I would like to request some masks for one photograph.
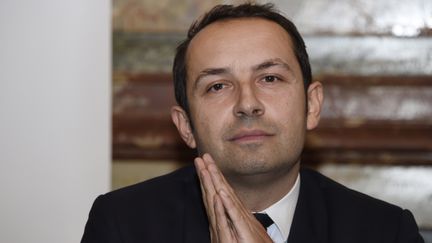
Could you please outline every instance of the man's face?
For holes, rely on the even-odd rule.
[[[213,23],[202,30],[191,40],[186,57],[187,65],[187,95],[190,107],[190,117],[194,130],[184,132],[179,128],[180,133],[189,146],[198,148],[200,154],[209,153],[226,176],[251,175],[289,169],[298,161],[304,143],[306,127],[311,128],[307,122],[306,100],[301,71],[293,51],[291,39],[285,30],[275,23],[259,18],[244,18]],[[183,113],[183,124],[188,122]],[[183,130],[189,130],[184,124]]]

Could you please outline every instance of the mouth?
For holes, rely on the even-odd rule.
[[[228,139],[228,141],[233,142],[242,143],[253,142],[257,142],[262,141],[272,136],[273,136],[273,134],[260,130],[245,130],[237,133]]]

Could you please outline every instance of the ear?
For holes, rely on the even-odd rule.
[[[307,109],[308,107],[307,116],[307,130],[311,130],[315,128],[318,124],[320,119],[320,115],[322,107],[324,97],[323,92],[323,88],[321,83],[317,81],[315,81],[310,84],[308,88],[307,95],[308,104]]]
[[[186,113],[180,106],[173,106],[171,109],[171,117],[173,122],[177,128],[178,131],[181,137],[189,147],[194,148],[196,147],[196,144],[195,139],[193,135],[190,122]]]

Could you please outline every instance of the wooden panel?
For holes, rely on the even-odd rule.
[[[303,34],[326,35],[384,35],[409,36],[428,35],[432,26],[430,15],[432,8],[432,4],[430,0],[413,0],[409,1],[389,0],[382,1],[368,0],[357,1],[335,0],[294,0],[286,1],[280,0],[275,2],[280,9],[289,17],[294,21]]]
[[[191,158],[191,153],[178,135],[175,127],[171,121],[170,114],[170,108],[175,102],[172,85],[171,76],[167,74],[146,74],[146,75],[127,76],[128,82],[118,83],[114,86],[113,105],[113,158],[141,159],[145,158],[156,159],[172,159],[187,160]]]
[[[390,163],[405,164],[418,164],[429,163],[432,159],[432,110],[430,106],[432,99],[432,79],[428,76],[408,76],[404,77],[378,76],[371,77],[357,76],[332,76],[319,77],[324,84],[325,98],[322,120],[318,129],[308,134],[308,143],[306,156],[309,161],[328,162]]]
[[[180,1],[170,0],[160,0],[156,1],[140,0],[114,0],[113,3],[113,29],[116,30],[132,32],[160,32],[177,31],[184,32],[195,19],[198,16],[220,2],[216,0],[199,1],[193,0],[184,0]]]
[[[382,75],[392,76],[399,75],[424,75],[428,76],[432,75],[432,63],[430,58],[432,54],[432,37],[406,38],[368,36],[305,36],[305,41],[310,58],[312,70],[315,75],[328,74],[361,76]],[[121,74],[167,73],[171,71],[175,48],[184,38],[184,34],[160,33],[156,34],[113,32],[113,68],[116,80],[121,79]]]
[[[412,0],[408,1],[390,0],[383,1],[367,0],[357,1],[335,0],[292,0],[288,1],[282,0],[274,0],[273,3],[288,17],[294,21],[303,34],[350,35],[384,35],[407,36],[430,35],[432,26],[431,16],[432,6],[430,0]],[[146,0],[115,0],[113,4],[113,27],[116,31],[139,32],[178,32],[185,33],[191,22],[205,11],[216,4],[225,2],[233,4],[245,2],[241,0],[233,0],[229,1],[215,0],[206,1],[188,0],[179,1],[167,0],[150,1]],[[269,1],[256,1],[260,3]]]
[[[364,76],[319,76],[324,85],[326,98],[320,126],[308,134],[303,160],[307,163],[335,162],[340,163],[379,163],[402,164],[432,164],[432,109],[428,108],[432,101],[432,84],[430,76],[411,76],[403,77],[381,76],[368,77]],[[126,78],[130,81],[116,84],[115,89],[113,108],[113,155],[115,159],[169,159],[192,160],[194,152],[186,147],[179,137],[175,128],[170,119],[170,107],[175,104],[170,74],[153,74],[130,76]]]
[[[305,40],[313,71],[315,75],[324,74],[349,75],[360,76],[380,76],[384,75],[388,76],[427,75],[432,75],[432,64],[431,60],[432,52],[432,37],[404,38],[387,37],[369,36],[306,36]]]

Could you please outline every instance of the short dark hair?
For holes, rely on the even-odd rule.
[[[243,18],[253,18],[253,17],[266,19],[275,22],[285,29],[292,39],[294,52],[301,69],[305,89],[306,91],[312,79],[311,69],[307,52],[303,39],[294,24],[282,15],[275,9],[273,4],[258,4],[247,3],[236,6],[230,5],[218,5],[213,8],[203,16],[192,24],[188,31],[186,39],[177,47],[173,68],[173,76],[175,96],[177,102],[186,112],[189,116],[189,107],[186,89],[187,78],[186,55],[189,44],[196,34],[207,26],[215,22],[223,20]]]

